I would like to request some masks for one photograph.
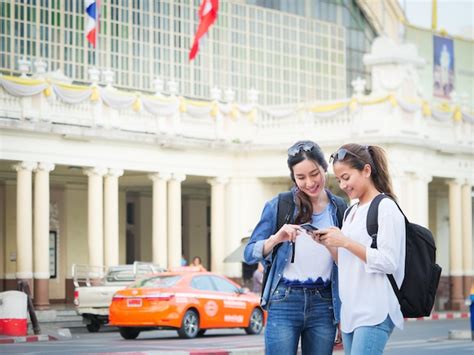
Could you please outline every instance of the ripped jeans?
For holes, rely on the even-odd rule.
[[[298,287],[291,287],[280,284],[270,298],[267,323],[265,331],[265,353],[275,355],[287,355],[296,354],[300,337],[301,339],[302,355],[321,355],[332,354],[334,344],[336,329],[334,322],[331,287],[320,289],[314,289]]]

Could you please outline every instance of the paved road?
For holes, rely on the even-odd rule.
[[[457,319],[456,320],[418,321],[405,323],[405,327],[404,331],[395,330],[391,337],[386,349],[385,354],[390,355],[429,355],[433,354],[446,355],[451,355],[474,354],[474,342],[469,340],[448,340],[448,334],[449,330],[470,330],[470,319]]]
[[[455,340],[437,339],[435,340],[421,340],[401,341],[391,342],[386,349],[385,354],[390,355],[451,355],[474,354],[474,345],[472,341],[464,340]]]
[[[138,354],[144,352],[149,352],[163,354],[176,351],[234,349],[242,349],[246,348],[258,355],[262,351],[258,349],[263,349],[263,335],[254,336],[248,335],[242,330],[209,330],[204,337],[188,340],[180,339],[175,331],[154,331],[142,332],[137,340],[123,340],[115,328],[111,329],[92,334],[82,329],[73,329],[72,333],[73,337],[71,340],[43,342],[24,344],[0,345],[0,353],[43,354],[70,354],[121,353],[121,352]]]
[[[161,331],[143,332],[137,340],[129,341],[123,340],[117,332],[113,329],[104,330],[99,333],[92,334],[82,329],[73,329],[73,336],[71,340],[5,345],[0,345],[0,353],[11,354],[17,353],[26,354],[71,354],[126,353],[141,354],[139,353],[178,355],[177,351],[186,352],[193,350],[224,350],[239,349],[240,354],[263,354],[263,336],[249,336],[242,330],[218,330],[208,331],[204,337],[191,340],[183,340],[178,338],[175,331]],[[407,322],[404,331],[395,331],[386,349],[386,355],[403,355],[434,354],[438,355],[465,354],[474,354],[474,342],[466,341],[448,340],[448,330],[469,330],[469,319],[451,320]],[[339,350],[337,354],[343,354]]]

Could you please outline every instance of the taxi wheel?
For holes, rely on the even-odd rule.
[[[178,334],[181,338],[193,338],[197,336],[199,332],[199,318],[197,313],[193,310],[188,310],[185,314],[182,321],[182,327],[177,330]]]
[[[140,333],[140,329],[138,328],[132,328],[122,327],[118,330],[120,331],[120,335],[125,339],[129,340],[136,339]]]
[[[245,332],[248,334],[258,334],[262,331],[263,325],[263,312],[258,308],[257,308],[252,311],[252,313],[250,317],[249,325],[246,329],[245,327]]]

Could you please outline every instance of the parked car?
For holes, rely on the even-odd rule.
[[[258,296],[241,287],[226,277],[210,272],[167,272],[143,278],[125,289],[115,292],[109,311],[109,324],[119,328],[121,336],[125,339],[136,339],[142,331],[160,329],[176,329],[180,338],[192,338],[203,335],[207,329],[228,328],[242,328],[249,334],[259,334],[266,322],[266,313],[261,309]]]
[[[153,273],[165,271],[158,266],[150,263],[136,262],[133,264],[113,266],[106,271],[101,267],[96,267],[85,265],[73,265],[72,271],[75,288],[74,297],[74,302],[77,314],[81,315],[86,326],[89,332],[99,332],[101,325],[108,323],[109,307],[115,292],[126,287],[138,278]]]

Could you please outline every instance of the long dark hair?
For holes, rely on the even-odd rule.
[[[310,222],[313,214],[313,207],[310,199],[308,195],[302,191],[298,189],[294,175],[293,167],[297,164],[305,160],[313,161],[323,168],[325,173],[327,170],[328,164],[319,145],[312,141],[304,140],[306,141],[298,141],[288,149],[288,156],[287,163],[290,170],[290,176],[297,190],[295,197],[295,202],[298,212],[295,221],[296,224],[300,224]]]
[[[388,166],[386,156],[384,149],[378,146],[365,146],[353,143],[349,144],[345,144],[339,148],[338,153],[341,149],[345,149],[348,153],[341,160],[336,156],[333,162],[333,165],[337,160],[342,162],[357,170],[362,171],[367,163],[371,166],[371,179],[373,182],[376,189],[381,192],[396,200],[396,196],[393,191],[391,179],[388,170]]]

